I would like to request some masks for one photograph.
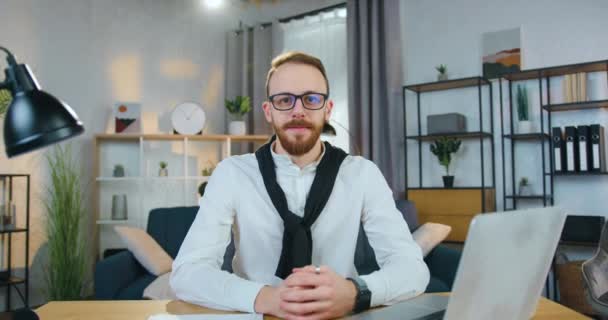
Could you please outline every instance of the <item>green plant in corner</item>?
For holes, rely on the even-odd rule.
[[[160,168],[163,169],[167,168],[168,164],[167,162],[163,161],[162,160],[159,164]]]
[[[444,64],[440,64],[440,65],[435,67],[437,71],[438,71],[440,75],[442,75],[446,74],[447,70],[447,66]]]
[[[449,168],[452,158],[452,154],[458,151],[461,145],[461,141],[455,138],[441,137],[439,139],[435,140],[433,144],[430,145],[430,149],[433,154],[438,158],[440,164],[445,167],[446,171],[446,175],[449,176]]]
[[[517,88],[517,106],[518,120],[521,121],[529,121],[529,112],[528,105],[527,92],[527,88],[524,86],[518,85]]]
[[[45,279],[47,283],[48,300],[79,300],[83,298],[85,287],[87,283],[86,269],[89,264],[89,260],[86,254],[86,231],[82,228],[86,226],[83,188],[70,145],[64,147],[56,146],[47,153],[46,158],[50,173],[50,182],[46,189],[46,196],[43,201],[46,211],[46,228],[49,259],[45,272]]]
[[[0,117],[5,115],[12,100],[12,98],[11,94],[8,90],[4,89],[0,89]]]
[[[251,111],[251,102],[249,96],[238,96],[233,100],[225,99],[225,106],[229,113],[233,115],[235,118],[240,120],[246,114]]]
[[[529,181],[527,177],[522,177],[520,180],[519,185],[522,186],[527,186],[529,185]]]

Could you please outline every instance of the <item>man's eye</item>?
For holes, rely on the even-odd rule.
[[[306,100],[307,103],[315,104],[320,102],[320,99],[318,97],[314,96],[306,96],[305,100]]]

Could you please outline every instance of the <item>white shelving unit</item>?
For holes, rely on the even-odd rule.
[[[249,136],[214,135],[140,134],[99,134],[94,137],[94,162],[95,182],[93,187],[94,195],[94,218],[96,226],[96,246],[99,250],[97,254],[101,257],[106,249],[124,247],[113,228],[117,225],[126,225],[146,229],[148,212],[154,208],[180,206],[196,206],[198,202],[198,186],[210,178],[201,174],[202,169],[215,165],[223,159],[230,156],[233,143],[253,143],[258,146],[266,142],[270,137],[261,135]],[[128,220],[111,220],[112,195],[126,195]],[[165,177],[158,177],[159,161],[168,162],[169,175]],[[125,168],[125,177],[112,177],[113,167],[119,164]]]

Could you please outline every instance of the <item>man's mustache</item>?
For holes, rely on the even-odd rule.
[[[284,130],[285,129],[289,128],[300,127],[313,128],[313,124],[307,121],[303,120],[293,120],[283,125]]]

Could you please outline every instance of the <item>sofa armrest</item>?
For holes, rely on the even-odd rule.
[[[462,253],[460,250],[454,249],[444,245],[438,245],[429,253],[425,259],[430,271],[431,276],[439,279],[447,285],[451,291]]]
[[[95,270],[94,280],[95,288],[95,298],[101,300],[110,300],[115,299],[121,290],[131,284],[139,278],[147,273],[130,251],[126,250],[110,256],[97,262]]]

